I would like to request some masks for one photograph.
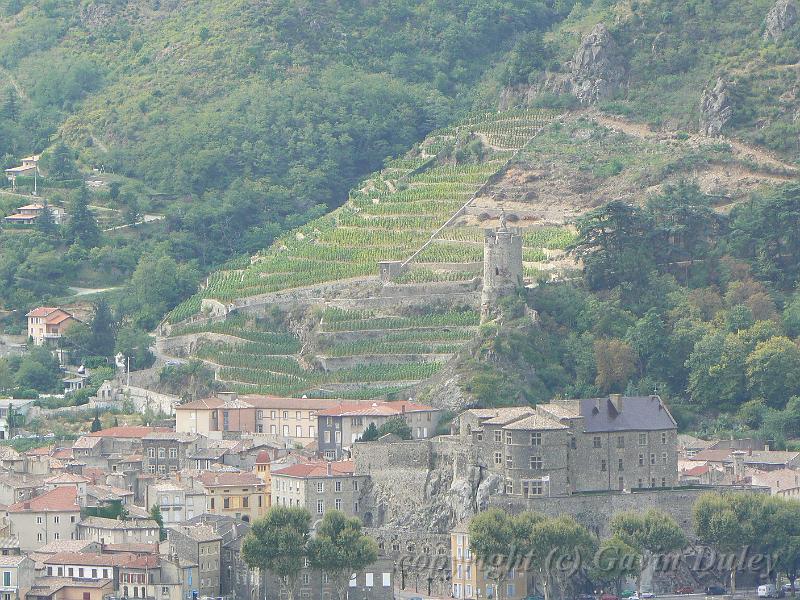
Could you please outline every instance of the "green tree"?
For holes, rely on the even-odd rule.
[[[343,512],[333,510],[325,514],[308,546],[308,555],[311,566],[327,574],[337,592],[339,600],[345,600],[347,587],[352,573],[362,570],[377,560],[377,544],[370,538],[362,533],[362,522],[357,518],[348,518]]]
[[[726,334],[716,331],[706,335],[696,343],[686,363],[689,372],[687,388],[692,400],[702,407],[714,407],[725,410],[733,410],[746,399],[746,370],[745,365],[748,349],[743,339],[735,334]]]
[[[50,207],[46,199],[43,203],[43,207],[35,222],[36,230],[40,232],[45,236],[52,239],[57,237],[58,233],[58,227],[55,222],[52,209]]]
[[[565,600],[570,578],[578,574],[577,570],[588,563],[589,558],[594,555],[597,547],[595,540],[586,528],[579,524],[574,518],[565,515],[557,517],[539,520],[533,523],[529,539],[536,541],[531,548],[532,565],[539,571],[544,591],[545,600],[550,600],[552,587],[557,584],[561,600]]]
[[[637,579],[637,590],[641,598],[641,575],[650,565],[654,556],[658,554],[667,554],[684,548],[687,542],[683,531],[671,516],[663,512],[651,509],[644,513],[619,513],[614,516],[611,522],[611,530],[613,534],[638,553],[640,570]]]
[[[19,117],[19,106],[17,100],[16,90],[11,86],[6,91],[5,100],[3,104],[2,113],[1,112],[3,118],[13,122],[16,122]]]
[[[604,340],[599,339],[594,341],[594,350],[597,373],[595,384],[601,392],[616,391],[622,391],[636,370],[636,357],[630,345],[618,339]]]
[[[495,508],[491,508],[476,515],[469,524],[469,533],[470,549],[485,571],[487,577],[493,581],[496,592],[494,600],[502,600],[502,591],[504,582],[512,565],[509,553],[516,539],[526,532],[521,532],[516,528],[512,517],[502,510]]]
[[[654,251],[652,224],[644,210],[620,201],[613,201],[600,208],[588,213],[577,222],[578,238],[570,248],[575,257],[584,262],[584,275],[590,287],[594,289],[610,288],[623,283],[642,285],[646,282],[649,274],[656,266]]]
[[[99,418],[99,415],[96,413],[94,418],[91,424],[90,431],[92,432],[96,432],[102,430],[102,424]]]
[[[104,298],[100,298],[94,304],[94,312],[90,324],[91,346],[94,353],[98,356],[109,357],[114,354],[117,323],[113,316],[109,303]]]
[[[380,436],[379,431],[374,422],[370,422],[360,437],[360,441],[364,442],[368,442],[377,440]]]
[[[742,548],[749,546],[757,553],[761,541],[757,524],[761,516],[760,507],[762,500],[756,495],[706,493],[700,496],[693,506],[693,514],[696,533],[700,540],[715,548],[718,552],[736,556]],[[742,567],[738,560],[731,560],[729,576],[730,584],[730,594],[734,595],[736,591],[736,571]],[[764,525],[763,521],[758,525]]]
[[[59,141],[52,149],[44,153],[42,157],[42,165],[49,177],[57,179],[71,179],[77,177],[77,170],[72,152],[63,142]]]
[[[114,353],[121,353],[127,358],[131,358],[131,370],[139,370],[151,367],[155,359],[151,349],[154,342],[153,337],[146,332],[131,326],[122,326],[117,333]]]
[[[150,510],[150,518],[158,524],[159,528],[159,536],[161,541],[166,540],[166,531],[164,527],[163,514],[162,516],[161,510],[158,504],[153,504]]]
[[[400,416],[390,418],[380,426],[378,432],[380,437],[389,434],[394,434],[401,438],[401,439],[408,440],[412,438],[412,431],[406,419]]]
[[[298,578],[303,567],[303,560],[307,557],[311,516],[305,508],[295,507],[274,506],[261,518],[254,522],[250,531],[243,541],[241,553],[243,559],[249,567],[271,572],[279,580],[282,591],[289,600],[293,600]]]
[[[88,191],[85,185],[74,193],[68,209],[68,220],[65,229],[65,241],[69,244],[76,244],[84,248],[93,248],[99,246],[101,241],[101,233],[94,216],[89,209]]]
[[[164,315],[184,298],[195,292],[198,275],[191,267],[179,264],[173,258],[163,255],[145,255],[140,260],[131,278],[128,288],[128,292],[122,303],[127,313],[131,315],[134,323],[139,329],[152,330]]]
[[[641,567],[639,552],[619,537],[615,535],[602,541],[598,550],[589,575],[590,579],[608,584],[612,584],[616,590],[618,596],[621,592],[623,581],[629,577],[640,577]]]
[[[746,364],[748,387],[755,396],[763,398],[769,406],[776,408],[782,408],[789,397],[800,394],[800,349],[795,342],[785,337],[774,337],[766,341],[760,342],[752,353],[747,357]]]

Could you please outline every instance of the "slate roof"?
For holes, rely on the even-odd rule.
[[[133,438],[140,439],[152,433],[159,432],[172,432],[171,428],[159,427],[135,426],[119,426],[105,429],[95,432],[85,434],[86,436],[93,437]]]
[[[584,419],[584,432],[589,433],[624,431],[653,431],[673,429],[677,428],[676,422],[658,396],[644,396],[640,397],[622,397],[622,410],[618,412],[614,406],[610,398],[580,399],[580,412]]]

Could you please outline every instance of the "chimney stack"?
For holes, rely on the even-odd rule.
[[[332,463],[333,462],[329,461],[327,463],[327,476],[332,476]]]
[[[733,452],[732,451],[731,455],[733,459],[734,478],[734,482],[740,481],[744,476],[744,460],[745,452],[737,450]]]

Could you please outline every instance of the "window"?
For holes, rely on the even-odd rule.
[[[275,410],[271,410],[270,413],[270,417],[271,419],[275,419],[276,417],[276,412]]]
[[[338,481],[335,481],[335,491],[337,492],[341,492],[342,490],[342,483],[340,480],[336,480]]]
[[[342,506],[342,503],[341,498],[336,498],[335,501],[335,509],[337,510],[341,510]]]
[[[161,591],[162,595],[166,596],[169,595],[169,587],[167,586],[161,586]]]
[[[60,539],[60,534],[57,532],[55,532],[53,536],[54,538],[54,540],[56,540]]]
[[[515,594],[515,584],[511,583],[507,583],[507,597],[513,597]]]
[[[667,442],[667,436],[666,432],[662,432],[661,435],[661,441],[662,445],[665,445]]]
[[[477,431],[479,432],[476,432],[476,440],[479,441],[483,441],[483,434],[481,431]]]
[[[495,465],[502,465],[502,453],[500,452],[495,452],[494,455],[494,459]]]
[[[593,439],[593,448],[601,448],[601,437],[599,436],[594,436]]]
[[[510,469],[513,468],[513,457],[509,454],[507,455],[506,456],[506,467]]]
[[[383,573],[382,574],[382,583],[383,587],[390,587],[391,585],[391,573],[385,572]]]
[[[249,497],[247,496],[243,496],[242,499],[242,508],[249,508]]]
[[[618,482],[618,489],[621,491],[625,490],[624,489],[624,479],[623,477],[619,477]]]
[[[603,459],[600,464],[601,465],[600,468],[601,472],[606,472],[607,470],[607,461]]]
[[[650,486],[651,488],[655,488],[656,486],[656,480],[655,478],[651,478]]]
[[[625,448],[625,440],[624,436],[618,436],[617,439],[617,449],[621,449]]]
[[[302,426],[298,425],[296,427],[296,437],[300,438],[303,437],[302,434]]]
[[[538,456],[530,456],[530,470],[541,470],[543,467],[542,457]]]
[[[335,430],[335,443],[337,443],[337,444],[341,442],[341,431],[337,430],[336,432]]]
[[[152,448],[148,448],[148,454],[149,458],[155,458],[155,448],[151,447]]]
[[[668,462],[668,453],[664,452],[663,454],[662,452],[662,462],[663,464],[667,464]]]
[[[212,509],[212,511],[215,507],[215,500],[214,498],[210,498],[210,509]]]
[[[352,481],[352,486],[354,491],[358,491],[359,487],[357,479]]]
[[[502,431],[498,429],[499,430],[495,430],[494,434],[494,438],[495,442],[501,442],[502,440]]]
[[[372,587],[374,584],[374,580],[373,573],[366,573],[365,576],[365,586],[368,587]]]
[[[509,480],[507,480],[505,484],[505,493],[508,494],[513,494],[513,481]]]
[[[270,432],[272,435],[276,435],[277,433],[276,425],[272,424],[271,426],[270,424]]]
[[[576,438],[574,437],[572,437],[570,441],[570,448],[572,449],[576,449],[577,445]]]
[[[53,518],[53,522],[56,524],[60,523],[60,516],[54,516]]]
[[[310,581],[310,575],[307,573],[303,573],[302,576],[302,584],[305,585],[309,585]]]
[[[330,431],[326,431],[328,430],[324,431],[324,442],[326,443],[330,443]]]
[[[162,465],[158,465],[158,472],[162,474],[166,472],[166,465],[160,464]]]
[[[666,487],[666,478],[664,477],[662,477],[661,482],[661,487]]]
[[[354,504],[353,512],[356,514],[359,512],[359,503],[356,501]]]
[[[640,488],[644,487],[643,486],[643,480],[640,478],[639,478],[637,483],[637,487]]]
[[[536,496],[541,496],[543,493],[543,481],[539,479],[534,479],[536,480],[523,481],[523,494],[525,497]]]
[[[531,434],[531,446],[541,446],[542,442],[542,436],[541,432],[534,432],[532,433]]]
[[[36,519],[36,524],[42,524],[43,522],[43,518],[41,516],[37,516]]]
[[[170,448],[169,451],[169,457],[172,459],[176,459],[178,455],[178,451],[177,448]]]
[[[648,444],[648,435],[646,432],[643,432],[639,433],[639,444],[640,446],[644,446]]]
[[[512,433],[509,431],[507,431],[506,434],[505,439],[506,437],[506,442],[504,442],[508,445],[511,445],[512,443]]]
[[[618,461],[618,471],[624,471],[624,463],[622,458],[619,458]]]
[[[320,481],[318,481],[316,485],[317,493],[323,493],[324,491],[324,482]]]
[[[656,463],[656,455],[655,453],[651,453],[650,456],[650,465],[655,465]]]
[[[258,419],[262,419],[263,417],[263,410],[257,410],[257,417]]]
[[[284,425],[283,428],[283,436],[285,437],[289,437],[290,433],[289,427],[288,425]]]
[[[322,500],[318,500],[317,503],[317,514],[323,514],[324,512],[324,501]]]
[[[283,411],[283,419],[288,419],[288,411]]]
[[[155,465],[149,465],[148,468],[149,473],[154,474],[156,470],[156,469]]]
[[[164,448],[159,448],[158,451],[158,458],[161,459],[165,458],[166,456],[166,449]]]
[[[94,567],[91,571],[91,577],[96,579],[97,577],[97,569],[95,568]]]
[[[644,466],[644,454],[642,453],[641,452],[638,456],[639,467],[640,466]]]
[[[8,588],[11,584],[11,572],[9,571],[4,571],[3,574],[3,585]]]
[[[309,428],[309,436],[310,438],[314,438],[315,436],[315,427],[311,426]]]

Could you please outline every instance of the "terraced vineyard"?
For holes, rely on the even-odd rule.
[[[383,171],[352,192],[347,203],[339,209],[296,230],[276,242],[267,250],[253,258],[252,264],[242,270],[220,272],[211,277],[205,289],[176,308],[167,319],[175,324],[198,312],[201,298],[211,298],[227,304],[237,299],[315,284],[376,274],[377,260],[404,260],[417,249],[465,203],[540,128],[554,118],[554,113],[532,109],[475,115],[453,127],[437,132],[421,144],[422,152],[419,156],[391,160]],[[459,137],[470,134],[504,143],[501,150],[487,149],[485,159],[478,163],[450,164],[430,164],[433,152],[451,146]],[[434,262],[440,259],[435,254],[426,258]],[[481,253],[472,251],[468,256],[474,258]],[[448,258],[444,250],[440,258]]]
[[[214,367],[218,378],[238,392],[361,398],[403,395],[404,391],[437,373],[443,365],[473,339],[480,319],[476,302],[429,307],[422,312],[401,307],[344,311],[330,306],[312,316],[303,342],[287,331],[237,315],[216,323],[179,324],[198,312],[202,298],[210,298],[229,305],[246,298],[318,284],[352,279],[377,281],[378,260],[406,260],[419,251],[393,285],[398,287],[439,282],[464,285],[482,274],[483,232],[479,226],[465,226],[454,218],[477,193],[553,115],[534,110],[476,115],[451,128],[437,132],[420,145],[416,155],[394,160],[350,195],[348,202],[339,209],[292,232],[252,259],[251,264],[214,274],[201,292],[177,308],[170,316],[173,336],[200,333],[214,334],[195,348],[193,354]],[[568,230],[552,226],[526,232],[523,250],[527,276],[538,277],[537,264],[548,259],[548,251],[563,249],[573,238]],[[482,147],[479,160],[452,161],[456,144],[477,140]]]

